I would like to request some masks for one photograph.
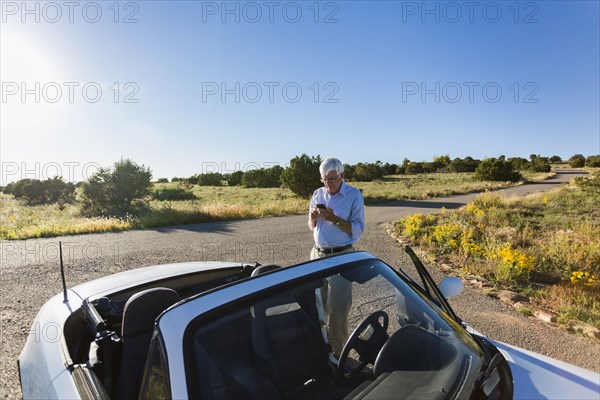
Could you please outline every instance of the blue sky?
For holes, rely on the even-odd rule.
[[[417,1],[267,1],[247,2],[153,1],[41,2],[1,1],[0,78],[3,87],[0,108],[2,183],[28,178],[47,179],[60,172],[67,180],[79,180],[123,157],[151,167],[155,178],[181,176],[289,163],[290,158],[302,154],[340,157],[343,162],[425,160],[443,154],[459,157],[558,155],[566,159],[575,153],[600,154],[599,1],[481,1],[467,2]]]

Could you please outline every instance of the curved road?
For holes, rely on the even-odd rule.
[[[306,215],[263,219],[220,222],[135,231],[19,241],[0,241],[1,273],[0,295],[1,349],[0,397],[20,397],[16,360],[30,330],[32,321],[42,304],[53,295],[62,291],[59,273],[58,254],[58,239],[62,240],[67,282],[69,286],[127,269],[161,263],[197,260],[219,260],[270,263],[289,265],[306,260],[312,245],[312,236],[306,224]],[[467,287],[452,304],[460,316],[489,337],[572,363],[600,373],[600,346],[597,341],[568,333],[563,329],[518,314],[513,308]],[[416,212],[426,213],[438,210],[443,206],[447,209],[457,208],[472,201],[477,194],[471,194],[423,201],[408,201],[366,208],[366,230],[357,248],[375,254],[391,265],[399,265],[406,258],[403,250],[384,230],[382,224]],[[569,171],[560,171],[555,178],[546,181],[500,190],[506,196],[521,195],[548,190],[570,180],[581,173]],[[439,280],[443,274],[430,267],[435,278]]]

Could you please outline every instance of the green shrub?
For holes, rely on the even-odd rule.
[[[270,168],[261,168],[247,171],[243,173],[241,183],[243,187],[260,188],[280,187],[281,183],[280,178],[283,171],[282,167],[276,165]]]
[[[468,172],[475,172],[476,169],[480,162],[479,160],[476,160],[469,156],[468,156],[463,159],[456,158],[449,163],[448,170],[451,172],[459,173]]]
[[[537,160],[534,162],[530,163],[529,168],[527,168],[531,171],[536,172],[546,173],[551,171],[551,166],[549,162],[541,161],[542,160]]]
[[[188,178],[183,178],[181,181],[190,186],[197,185],[199,184],[199,179],[198,175],[194,175]]]
[[[386,162],[382,167],[384,176],[385,175],[393,175],[397,173],[398,165],[394,164],[391,164]]]
[[[86,215],[104,215],[119,216],[133,213],[140,210],[140,200],[149,194],[152,175],[151,170],[128,159],[122,159],[114,164],[112,168],[102,168],[88,179],[81,187],[82,213]]]
[[[426,170],[424,170],[423,162],[409,162],[406,166],[405,170],[406,174],[417,174],[422,173]]]
[[[45,185],[40,180],[34,179],[22,186],[22,196],[26,201],[29,205],[38,204],[42,204],[46,202],[45,195]]]
[[[396,169],[395,174],[401,175],[406,174],[406,167],[402,166],[404,165],[398,165]]]
[[[197,184],[201,186],[220,186],[222,185],[223,177],[220,173],[212,172],[214,173],[205,173],[196,175],[197,180],[195,184]]]
[[[309,197],[317,188],[321,186],[319,167],[322,161],[319,155],[311,157],[305,154],[301,154],[303,155],[292,158],[289,166],[285,168],[281,175],[280,180],[283,185],[288,188],[297,195],[303,197]]]
[[[474,178],[478,180],[493,181],[507,181],[516,182],[523,178],[520,173],[513,170],[512,164],[504,159],[504,157],[499,158],[488,158],[483,160],[478,166],[475,171]]]
[[[600,195],[600,171],[596,171],[592,176],[588,178],[580,177],[575,178],[574,183],[579,187],[585,192],[597,195]]]
[[[4,187],[3,192],[3,193],[8,195],[12,194],[13,186],[14,188],[14,183],[8,183],[6,187]]]
[[[437,171],[437,167],[435,163],[433,162],[423,162],[423,171],[426,173],[433,173]]]
[[[571,167],[574,168],[580,168],[585,166],[585,157],[581,154],[575,154],[570,158],[568,162]]]
[[[74,200],[75,184],[64,182],[63,177],[56,177],[42,181],[35,179],[25,179],[18,181],[15,185],[10,184],[10,193],[16,198],[22,198],[29,205],[34,205],[60,203],[60,204],[69,203]]]
[[[449,166],[451,162],[449,155],[440,155],[438,156],[434,156],[432,162],[434,170],[440,172],[447,171]]]
[[[179,187],[154,189],[151,194],[151,198],[155,200],[164,201],[190,200],[197,199],[196,195],[190,191],[178,186]]]
[[[241,171],[236,171],[232,173],[225,176],[224,177],[228,184],[228,186],[237,186],[241,184],[243,175],[244,173]]]
[[[13,185],[11,193],[15,198],[19,198],[23,197],[23,187],[28,184],[29,184],[34,180],[32,179],[22,179],[18,181]]]
[[[381,163],[359,163],[355,165],[353,173],[353,180],[358,181],[364,182],[368,182],[378,180],[383,177],[384,173]]]
[[[352,181],[354,180],[355,166],[356,165],[344,164],[343,163],[344,169],[344,179],[348,181]]]
[[[600,155],[591,155],[593,156],[588,156],[586,159],[585,166],[590,167],[600,167]]]
[[[512,158],[508,158],[507,160],[515,171],[524,171],[529,169],[530,168],[530,164],[528,160],[524,158],[520,157],[514,157]]]
[[[549,160],[550,163],[560,163],[562,162],[562,158],[560,156],[554,155],[550,157]]]

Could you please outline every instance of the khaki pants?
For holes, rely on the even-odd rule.
[[[352,286],[351,282],[345,279],[338,274],[327,279],[324,285],[321,289],[321,295],[324,307],[325,318],[328,328],[328,332],[329,342],[332,348],[334,355],[339,356],[349,335],[348,321],[348,317],[352,301]],[[329,256],[332,254],[319,253],[314,247],[311,252],[311,260]],[[334,254],[348,253],[354,251],[352,247]]]

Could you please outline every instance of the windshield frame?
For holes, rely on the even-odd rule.
[[[423,282],[424,289],[430,299],[431,299],[437,304],[457,322],[464,327],[462,319],[456,314],[452,308],[425,266],[410,246],[405,246],[404,249],[411,259]]]

